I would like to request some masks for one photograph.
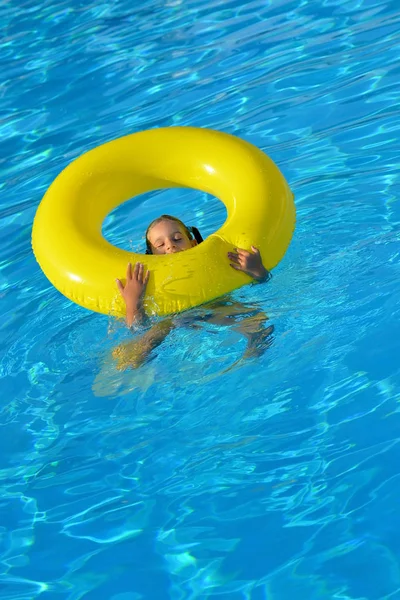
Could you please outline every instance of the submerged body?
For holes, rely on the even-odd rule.
[[[147,284],[151,275],[149,271],[145,272],[143,264],[139,262],[134,265],[128,264],[125,285],[117,278],[117,285],[126,307],[126,323],[129,328],[145,328],[142,334],[137,338],[120,345],[112,352],[119,369],[140,366],[154,349],[163,341],[172,329],[183,325],[195,327],[197,321],[206,321],[213,324],[229,326],[243,334],[248,341],[247,356],[259,354],[268,344],[273,330],[273,326],[266,327],[267,316],[254,307],[232,302],[226,298],[220,298],[185,316],[175,317],[168,317],[149,327],[147,318],[143,306],[143,300]],[[155,255],[170,254],[191,250],[202,239],[197,229],[195,234],[180,220],[168,215],[163,215],[150,224],[146,233],[147,252]],[[264,266],[259,250],[252,246],[252,251],[237,248],[227,254],[227,259],[233,269],[244,272],[256,281],[263,282],[269,279],[270,274]]]

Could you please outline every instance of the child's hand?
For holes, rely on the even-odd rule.
[[[136,310],[140,308],[149,278],[150,271],[147,271],[144,276],[144,264],[137,262],[133,270],[130,262],[127,268],[125,287],[119,279],[116,280],[118,289],[125,302],[127,309]]]
[[[253,246],[251,246],[252,252],[247,251],[243,249],[235,248],[236,252],[229,252],[228,257],[230,261],[230,266],[235,269],[245,273],[258,281],[263,281],[270,275],[263,265],[261,256],[259,250]]]

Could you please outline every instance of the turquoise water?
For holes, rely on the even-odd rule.
[[[2,4],[1,151],[1,409],[0,462],[1,492],[0,549],[1,599],[136,600],[142,599],[321,600],[400,600],[400,520],[398,508],[400,447],[399,366],[400,339],[398,158],[400,119],[400,14],[395,1],[243,2],[153,0],[142,3],[14,2]],[[293,244],[268,285],[243,288],[234,297],[264,310],[275,327],[273,344],[262,356],[243,362],[245,343],[238,332],[204,323],[198,330],[176,329],[148,363],[135,371],[117,372],[109,353],[128,334],[120,324],[70,303],[51,287],[36,264],[30,246],[32,220],[41,197],[59,171],[81,153],[112,138],[143,129],[177,124],[211,127],[239,135],[263,149],[277,162],[295,193],[298,222]],[[208,234],[225,220],[222,203],[195,191],[156,192],[127,203],[108,218],[103,232],[114,243],[133,250],[143,248],[143,232],[149,219],[167,210]]]

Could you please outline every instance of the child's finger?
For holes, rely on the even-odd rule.
[[[235,253],[228,253],[228,258],[234,262],[239,263],[239,255]]]
[[[144,267],[142,263],[138,263],[139,266],[138,269],[137,277],[140,282],[144,281],[143,280],[143,275]]]
[[[140,263],[138,263],[140,262],[136,263],[133,271],[133,276],[136,280],[138,277],[138,275],[140,267]]]
[[[126,277],[127,280],[130,280],[132,277],[132,267],[131,263],[128,263]]]
[[[122,282],[118,279],[116,279],[116,283],[119,291],[121,294],[122,296],[124,289]]]
[[[147,285],[149,279],[150,273],[150,272],[151,271],[147,270],[144,280],[144,285]]]
[[[238,264],[230,263],[230,266],[236,270],[240,270],[238,271],[242,270],[240,265]]]
[[[260,254],[259,248],[258,250],[255,246],[253,246],[252,244],[251,248],[255,254]]]
[[[251,253],[246,250],[237,248],[236,250],[237,250],[239,256],[246,257],[250,256]]]

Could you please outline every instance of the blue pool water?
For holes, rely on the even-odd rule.
[[[92,2],[2,2],[0,295],[1,299],[0,559],[2,599],[135,600],[145,599],[316,600],[400,600],[400,520],[398,504],[400,485],[400,347],[399,244],[400,14],[397,3],[374,0],[275,1],[167,0]],[[176,329],[148,363],[135,371],[117,372],[109,353],[128,334],[120,324],[70,303],[51,287],[36,264],[30,246],[32,220],[41,197],[59,171],[81,153],[112,138],[143,129],[177,124],[211,127],[239,135],[266,151],[278,164],[295,192],[298,222],[292,245],[269,284],[241,289],[234,297],[264,310],[275,327],[273,344],[262,356],[243,362],[245,343],[238,332],[206,324],[195,330]],[[208,234],[225,220],[222,203],[195,191],[156,192],[126,204],[108,218],[103,232],[114,243],[133,250],[143,248],[143,231],[150,218],[168,210]]]

